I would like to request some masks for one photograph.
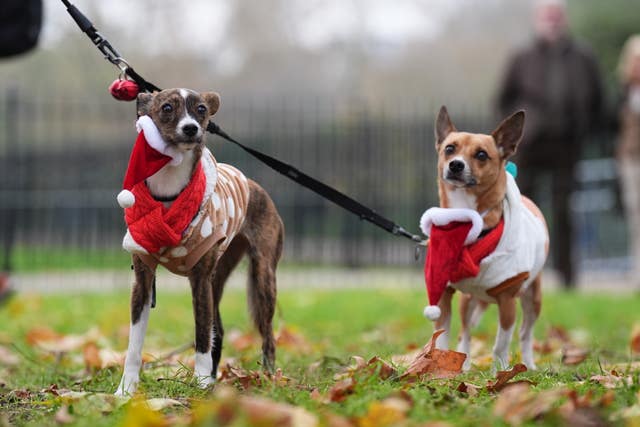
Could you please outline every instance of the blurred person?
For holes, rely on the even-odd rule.
[[[42,25],[42,15],[43,7],[42,0],[2,0],[2,12],[0,16],[0,59],[11,57],[29,52],[37,46]],[[0,212],[0,303],[6,300],[13,292],[10,279],[11,263],[11,254],[15,239],[16,212],[9,208]],[[11,97],[8,98],[4,121],[9,123],[10,115]],[[13,135],[8,135],[6,140],[11,140]],[[4,183],[0,181],[0,190]],[[0,178],[6,178],[1,174]]]
[[[629,228],[632,269],[631,273],[636,285],[640,285],[640,146],[640,34],[629,37],[624,46],[619,61],[618,68],[621,90],[621,99],[619,105],[619,137],[616,155],[618,162],[621,181],[622,199]]]
[[[535,36],[531,43],[511,57],[497,95],[497,106],[502,117],[523,108],[527,115],[523,139],[515,160],[519,167],[520,174],[518,180],[522,193],[534,197],[541,175],[550,175],[552,185],[545,190],[550,193],[551,207],[550,223],[551,233],[551,253],[554,267],[558,270],[565,287],[575,287],[575,273],[572,252],[574,234],[570,206],[570,195],[575,186],[574,170],[581,153],[584,139],[590,128],[600,117],[603,100],[601,77],[596,59],[588,47],[574,40],[569,31],[567,19],[566,3],[562,0],[540,0],[535,2],[533,19]]]

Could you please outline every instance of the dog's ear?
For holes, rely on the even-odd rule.
[[[137,95],[136,104],[137,113],[138,117],[149,114],[151,105],[154,95],[150,93],[146,92],[142,92]]]
[[[434,130],[436,142],[436,151],[440,145],[446,138],[451,132],[457,131],[450,118],[446,107],[443,105],[440,110],[436,119],[435,124]]]
[[[500,152],[501,157],[505,159],[514,154],[518,145],[522,138],[524,125],[525,115],[524,111],[520,110],[502,121],[498,127],[491,133]]]
[[[221,102],[219,94],[215,92],[205,92],[201,94],[201,95],[207,105],[209,110],[209,113],[212,117],[218,110]]]

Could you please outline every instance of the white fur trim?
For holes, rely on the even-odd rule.
[[[438,306],[434,305],[429,305],[431,306],[425,306],[423,313],[424,317],[425,317],[430,320],[434,321],[439,319],[441,315],[441,310]]]
[[[120,191],[117,196],[117,201],[120,207],[124,208],[128,208],[134,205],[135,203],[135,198],[134,194],[130,191],[125,189],[125,190]]]
[[[172,158],[171,165],[176,166],[182,163],[183,158],[183,154],[175,148],[167,144],[163,139],[158,129],[152,119],[148,115],[143,115],[136,121],[136,128],[138,132],[144,131],[145,138],[150,146],[161,153],[166,155]]]
[[[137,253],[148,254],[148,251],[134,240],[128,229],[123,239],[122,245],[125,250],[131,253]]]
[[[441,226],[448,224],[455,221],[464,222],[471,222],[472,226],[468,233],[464,243],[466,245],[470,244],[476,241],[482,230],[483,226],[483,220],[480,214],[476,211],[472,209],[460,208],[444,208],[434,207],[427,210],[422,216],[420,220],[420,227],[423,233],[429,237],[432,225]]]

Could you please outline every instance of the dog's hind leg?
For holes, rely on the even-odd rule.
[[[533,281],[529,287],[521,294],[521,304],[523,312],[522,324],[519,332],[522,358],[523,362],[529,370],[533,370],[537,369],[534,361],[533,350],[533,327],[535,322],[540,314],[542,297],[541,292],[541,273]]]
[[[147,327],[151,303],[151,290],[155,272],[142,262],[139,257],[133,256],[133,265],[135,276],[135,282],[132,289],[131,298],[131,321],[128,347],[125,360],[124,372],[121,381],[115,394],[119,396],[131,395],[136,391],[139,380],[139,376],[142,363],[142,349]]]
[[[218,248],[214,247],[206,254],[202,257],[189,274],[189,279],[192,291],[192,300],[195,322],[195,351],[196,349],[195,361],[194,376],[201,388],[205,388],[213,382],[212,337],[213,339],[213,296],[211,282],[214,268],[216,264],[217,254]]]
[[[262,348],[263,368],[272,373],[275,368],[275,342],[272,323],[276,305],[276,268],[282,252],[284,236],[284,227],[273,203],[265,191],[252,181],[249,181],[251,190],[250,201],[245,221],[247,225],[242,234],[247,238],[249,246],[248,253],[250,259],[248,293],[249,310],[252,316],[254,323],[262,338]]]
[[[212,367],[212,376],[215,380],[221,356],[224,334],[224,330],[219,310],[219,306],[223,293],[225,283],[231,273],[245,253],[248,246],[246,239],[240,235],[235,237],[219,260],[212,278],[213,308],[212,349],[211,347]]]

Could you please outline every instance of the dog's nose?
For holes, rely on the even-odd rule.
[[[452,160],[449,164],[449,170],[454,173],[458,173],[464,170],[465,166],[464,162],[463,162],[459,160]]]
[[[192,124],[186,124],[188,125],[184,125],[182,129],[183,133],[188,136],[191,137],[196,135],[198,131],[198,127],[196,125]]]

